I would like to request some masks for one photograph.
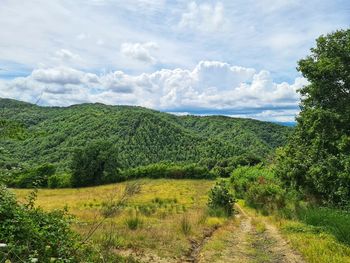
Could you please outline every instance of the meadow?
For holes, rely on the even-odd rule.
[[[192,241],[201,240],[204,233],[224,223],[225,218],[212,217],[207,214],[207,206],[208,192],[215,182],[210,180],[180,180],[160,179],[158,180],[138,180],[137,182],[140,187],[140,191],[129,199],[117,215],[104,220],[101,214],[103,203],[120,196],[127,183],[123,183],[76,189],[42,189],[38,191],[36,205],[46,210],[60,209],[67,207],[70,214],[74,215],[76,219],[74,227],[83,237],[88,236],[97,223],[103,221],[101,225],[90,238],[95,242],[102,245],[106,242],[111,242],[117,253],[126,254],[139,254],[168,259],[168,262],[186,256],[191,248]],[[14,191],[19,200],[24,200],[32,190],[27,189],[18,189]]]
[[[350,262],[349,231],[349,217],[348,213],[322,208],[301,210],[291,220],[274,213],[267,215],[247,205],[244,200],[238,200],[235,215],[230,218],[221,215],[211,216],[207,209],[208,193],[216,181],[210,180],[141,179],[135,181],[92,187],[71,189],[38,189],[36,205],[48,211],[66,208],[74,217],[73,229],[97,247],[112,247],[112,253],[144,262],[302,262],[299,256],[306,262],[329,263]],[[105,205],[120,199],[126,186],[135,184],[139,190],[125,202],[119,212],[107,217],[103,215]],[[27,189],[13,189],[18,199],[23,202],[33,190]]]

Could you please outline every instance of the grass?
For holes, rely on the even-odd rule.
[[[310,208],[308,209],[304,209],[298,212],[298,216],[305,224],[313,226],[319,227],[323,230],[333,235],[338,241],[342,242],[347,245],[350,245],[350,213],[343,211],[335,209],[327,208]]]
[[[187,236],[190,234],[192,227],[191,223],[187,215],[185,214],[184,214],[181,221],[181,229],[183,234]]]
[[[292,247],[302,255],[306,262],[315,263],[350,263],[350,247],[347,242],[350,237],[349,233],[350,225],[349,214],[338,210],[326,208],[313,208],[300,210],[298,215],[299,219],[288,220],[273,216],[265,217],[277,226],[280,230],[285,239],[289,241]],[[239,204],[248,212],[255,215],[255,217],[263,217],[255,210],[246,206],[244,200],[239,200]]]
[[[208,192],[215,182],[210,180],[179,180],[161,179],[155,180],[146,179],[137,181],[141,184],[140,192],[131,197],[118,213],[108,218],[92,237],[93,241],[100,243],[111,243],[121,249],[134,248],[155,254],[164,258],[181,257],[190,247],[188,238],[195,239],[200,238],[205,230],[213,226],[213,222],[220,225],[225,219],[217,219],[207,215],[207,208]],[[127,183],[120,183],[101,186],[76,189],[43,189],[39,190],[36,204],[46,210],[51,210],[67,206],[70,213],[76,216],[77,222],[73,227],[84,237],[89,231],[102,217],[100,211],[111,197],[121,195]],[[31,190],[18,189],[14,190],[19,200],[24,200]],[[108,236],[112,225],[115,236]]]
[[[142,226],[143,221],[142,220],[139,216],[132,216],[134,217],[127,218],[125,221],[125,223],[130,230],[135,230]]]

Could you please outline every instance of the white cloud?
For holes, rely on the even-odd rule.
[[[156,43],[152,42],[148,42],[144,43],[123,43],[121,46],[120,52],[125,56],[145,63],[150,63],[152,64],[156,62],[156,58],[151,55],[151,52],[158,49],[158,45]]]
[[[174,69],[164,69],[150,73],[145,73],[137,75],[130,75],[121,71],[117,71],[99,75],[88,73],[71,68],[61,67],[34,70],[28,77],[15,79],[6,83],[1,87],[2,95],[33,102],[42,95],[41,103],[49,105],[68,105],[81,102],[100,102],[108,104],[125,104],[138,105],[166,111],[179,112],[189,112],[208,111],[231,115],[235,112],[253,111],[256,118],[265,119],[272,118],[279,120],[292,116],[297,111],[296,106],[299,100],[296,90],[306,84],[304,79],[298,77],[292,85],[285,82],[275,83],[268,71],[257,71],[251,68],[240,67],[217,61],[201,61],[191,70],[178,68]]]
[[[56,51],[55,55],[57,56],[55,57],[63,61],[68,61],[75,60],[80,58],[79,55],[73,53],[69,50],[65,49],[61,49],[57,51]]]
[[[188,5],[187,12],[183,13],[181,19],[179,23],[179,28],[187,28],[204,32],[211,32],[220,30],[223,26],[225,21],[224,14],[224,8],[223,3],[219,2],[214,5],[206,4],[197,4],[196,2],[192,2]]]

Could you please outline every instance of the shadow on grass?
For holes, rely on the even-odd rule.
[[[303,209],[298,211],[298,216],[300,220],[306,224],[319,228],[333,235],[339,241],[348,245],[350,245],[350,212],[335,209],[331,208],[319,207],[315,207],[313,208]]]

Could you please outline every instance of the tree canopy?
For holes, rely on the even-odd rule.
[[[305,58],[300,60],[298,69],[310,83],[298,91],[302,94],[301,112],[297,120],[297,126],[292,137],[284,151],[280,153],[278,166],[277,170],[287,183],[299,189],[307,194],[311,194],[327,202],[343,205],[350,201],[350,30],[342,30],[317,38],[316,47],[311,49],[311,54]]]

